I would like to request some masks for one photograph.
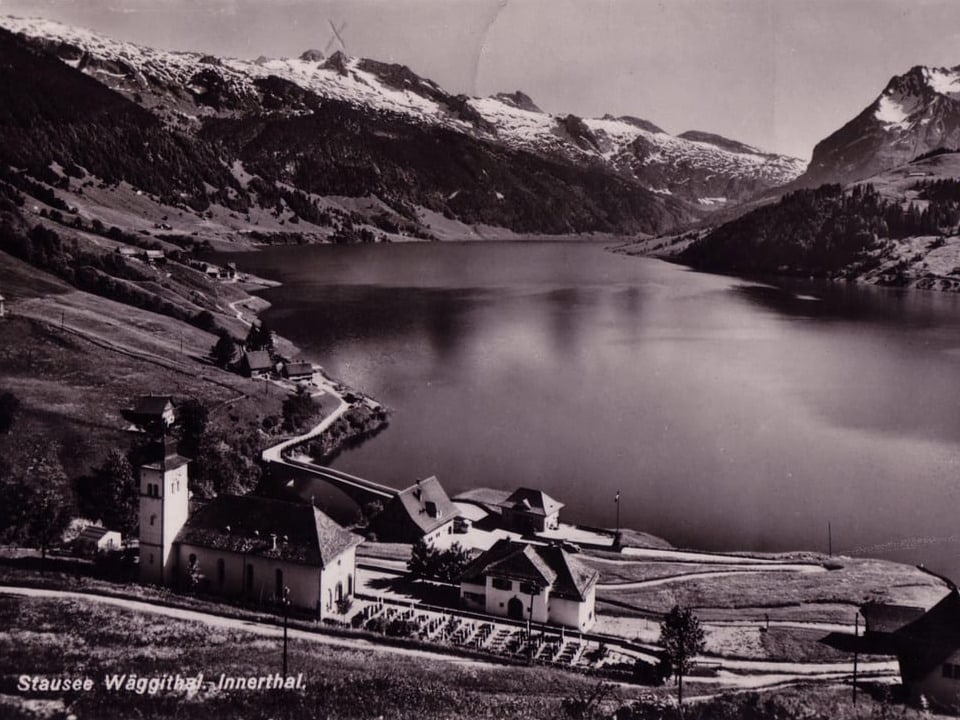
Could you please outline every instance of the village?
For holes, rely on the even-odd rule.
[[[265,482],[248,495],[220,495],[202,504],[191,499],[188,487],[191,458],[181,456],[173,433],[178,410],[171,396],[141,396],[122,414],[151,449],[137,473],[139,532],[135,539],[99,525],[85,527],[76,541],[85,555],[115,554],[132,560],[139,582],[196,597],[217,598],[230,607],[249,607],[316,623],[317,632],[349,632],[505,662],[548,666],[628,683],[659,684],[665,680],[660,633],[665,607],[636,605],[637,593],[694,586],[690,594],[674,593],[672,600],[698,599],[697,586],[730,578],[759,584],[798,579],[813,587],[857,566],[809,555],[783,558],[677,550],[627,529],[585,527],[563,521],[564,503],[538,487],[476,488],[450,498],[438,477],[422,478],[401,490],[339,471],[321,463],[308,450],[351,411],[383,417],[381,404],[338,383],[309,362],[276,360],[265,349],[244,352],[237,365],[243,374],[291,393],[326,398],[325,412],[315,425],[264,450]],[[687,671],[696,687],[713,691],[819,681],[850,683],[856,698],[857,683],[903,683],[905,699],[951,709],[960,675],[960,646],[949,639],[960,609],[956,587],[946,579],[934,578],[912,595],[876,595],[841,621],[839,613],[813,617],[791,609],[754,614],[732,610],[700,610],[707,642]],[[339,488],[361,508],[362,519],[350,526],[341,525],[313,503],[317,481]],[[795,633],[810,645],[793,656],[762,651],[774,632]]]

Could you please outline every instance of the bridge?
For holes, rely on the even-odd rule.
[[[276,465],[286,468],[290,475],[303,477],[318,478],[342,491],[361,507],[366,504],[373,501],[388,501],[399,493],[397,489],[355,476],[329,467],[318,465],[308,462],[286,458],[279,458],[270,460]],[[296,479],[288,481],[287,485],[294,485]]]

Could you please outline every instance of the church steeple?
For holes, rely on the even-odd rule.
[[[189,460],[177,454],[176,440],[164,432],[153,440],[147,460],[139,469],[139,513],[140,577],[142,582],[170,584],[175,576],[176,555],[172,552],[174,539],[187,520],[189,507],[188,476],[187,472]]]

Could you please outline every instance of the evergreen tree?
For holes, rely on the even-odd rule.
[[[138,508],[139,496],[137,482],[130,460],[120,451],[116,449],[110,451],[106,461],[94,474],[94,498],[100,516],[106,527],[118,530],[127,535],[136,533],[138,526]]]
[[[224,330],[220,333],[218,341],[212,348],[210,353],[211,359],[217,366],[225,369],[234,361],[236,354],[236,343],[230,334]]]

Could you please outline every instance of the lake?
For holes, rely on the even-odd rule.
[[[677,545],[717,550],[827,550],[830,525],[834,552],[871,555],[918,563],[960,577],[960,536],[956,520],[960,497],[960,298],[953,295],[798,281],[763,283],[699,273],[661,261],[617,255],[594,243],[529,242],[285,247],[232,256],[240,267],[284,283],[261,294],[273,304],[265,320],[333,376],[379,399],[393,411],[389,428],[359,448],[341,454],[334,466],[399,488],[436,474],[451,495],[478,486],[510,489],[523,485],[542,488],[566,504],[561,516],[565,521],[611,527],[616,523],[615,494],[621,490],[621,524],[662,536]]]

